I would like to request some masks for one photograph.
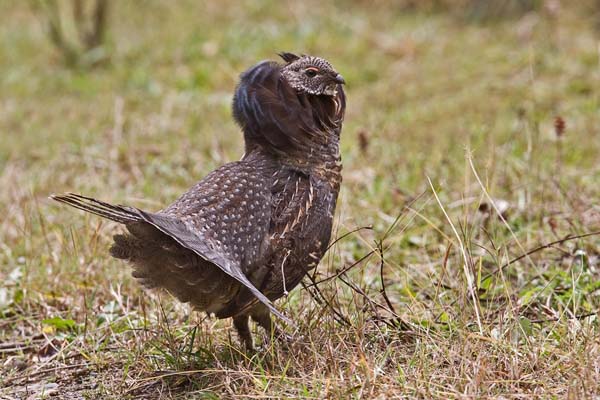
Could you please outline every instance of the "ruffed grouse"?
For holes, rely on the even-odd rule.
[[[341,160],[339,152],[339,140],[345,108],[344,80],[326,60],[313,56],[282,53],[283,64],[270,61],[261,62],[243,73],[233,100],[233,114],[244,133],[245,153],[240,161],[229,163],[212,172],[169,206],[153,214],[130,206],[114,205],[76,194],[52,195],[55,200],[126,225],[127,233],[115,235],[110,252],[113,257],[129,261],[133,267],[133,274],[145,287],[165,289],[181,301],[188,302],[196,309],[224,318],[232,317],[241,338],[247,348],[252,349],[252,339],[248,325],[249,316],[269,332],[272,328],[270,313],[287,320],[271,303],[299,284],[309,270],[316,266],[326,251],[331,235],[332,221],[341,180]]]

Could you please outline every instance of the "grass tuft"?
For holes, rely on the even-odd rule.
[[[479,19],[456,8],[387,2],[250,2],[179,2],[113,2],[106,36],[111,62],[93,68],[67,69],[28,5],[12,1],[0,3],[0,133],[0,359],[0,397],[5,398],[392,398],[590,398],[600,393],[600,191],[599,70],[597,19],[588,2],[567,7],[565,2],[528,2],[526,13],[509,11],[494,19],[478,7]],[[281,343],[255,333],[260,350],[245,353],[229,323],[198,314],[164,294],[144,292],[131,277],[129,269],[106,253],[116,225],[51,204],[47,195],[70,191],[153,210],[161,208],[218,165],[238,158],[243,150],[240,133],[230,115],[231,96],[240,72],[256,62],[283,50],[318,54],[330,59],[347,80],[348,108],[342,139],[344,174],[333,243],[318,269],[278,304],[297,325],[283,329],[292,338]]]

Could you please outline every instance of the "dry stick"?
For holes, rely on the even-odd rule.
[[[600,231],[594,231],[588,233],[572,236],[568,234],[565,238],[541,245],[533,249],[526,252],[497,268],[492,272],[483,277],[482,280],[488,279],[497,273],[509,266],[521,260],[522,259],[540,251],[568,241],[575,240],[587,237],[600,235]]]
[[[313,299],[319,304],[325,303],[327,307],[328,307],[332,310],[337,321],[347,326],[351,325],[350,324],[349,320],[340,312],[336,310],[326,298],[320,290],[317,285],[316,278],[317,269],[315,268],[313,274],[307,274],[308,278],[312,281],[311,285],[308,285],[301,281],[301,284],[305,290],[307,290]],[[365,229],[372,230],[372,226],[362,226],[364,227],[359,227],[352,230],[335,239],[327,248],[326,251],[327,251],[340,241],[352,234]],[[315,293],[310,289],[314,287]],[[350,268],[351,268],[355,265],[351,265]]]
[[[350,280],[346,280],[341,276],[340,275],[340,280],[354,291],[359,294],[369,302],[372,306],[377,306],[373,308],[379,307],[384,310],[389,311],[388,309],[374,300],[369,297],[363,290]]]
[[[453,243],[450,241],[447,246],[442,264],[442,273],[436,286],[435,297],[437,299],[439,299],[439,296],[440,288],[447,288],[447,285],[444,285],[443,282],[445,276],[447,272],[447,264],[449,259],[451,248],[452,250]]]
[[[425,194],[425,191],[423,191],[413,199],[406,205],[403,208],[384,234],[383,235],[381,239],[382,241],[386,239],[388,236],[393,230],[399,222],[401,217],[404,215],[404,211],[407,210],[412,210],[412,205],[418,200]]]
[[[596,235],[600,235],[600,231],[592,232],[575,236],[568,236],[563,239],[552,242],[545,245],[540,246],[530,251],[532,253],[548,248],[560,243],[565,242],[569,240],[573,240]],[[547,283],[538,294],[537,294],[531,299],[536,299],[548,286],[549,288],[551,282],[558,276],[559,272],[555,274],[549,279]],[[504,268],[513,263],[528,255],[523,253],[523,255],[507,263],[498,269],[499,272]],[[523,313],[531,307],[534,303],[532,301],[522,309],[520,313]],[[535,277],[529,279],[526,284],[531,283]],[[567,313],[566,309],[561,313],[563,314]],[[559,321],[561,317],[559,317],[554,320]],[[541,276],[541,273],[536,276],[538,277]],[[577,319],[577,316],[573,316],[573,318]],[[571,302],[572,298],[568,300]]]
[[[572,318],[568,318],[571,319],[575,319],[579,320],[584,319],[588,317],[593,316],[599,313],[600,313],[600,309],[597,310],[592,312],[576,315]],[[555,317],[553,318],[544,319],[532,320],[529,322],[537,324],[542,324],[548,322],[556,322],[560,320],[560,317]]]
[[[52,367],[36,371],[29,374],[20,378],[26,378],[27,380],[46,374],[50,372],[54,372],[55,374],[60,371],[68,370],[78,368],[88,371],[90,369],[84,367],[89,367],[93,365],[92,363],[82,363],[78,364],[68,365]],[[19,378],[11,380],[16,382]]]
[[[324,295],[316,284],[315,281],[316,267],[313,274],[307,274],[307,277],[311,280],[312,284],[310,286],[301,281],[301,284],[305,290],[307,290],[311,297],[316,302],[321,305],[324,303],[333,313],[334,318],[337,322],[341,323],[346,326],[350,326],[350,322],[340,311],[336,310],[329,300]],[[359,228],[348,233],[337,239],[336,239],[334,243],[351,233],[361,229]],[[329,245],[328,249],[331,247]],[[310,288],[314,287],[314,289]]]
[[[380,292],[382,295],[389,309],[388,311],[396,317],[394,321],[397,325],[392,327],[400,327],[409,330],[406,328],[411,328],[410,324],[407,323],[399,317],[394,307],[387,294],[384,277],[383,271],[385,263],[384,258],[383,242],[379,240],[376,244],[380,257],[380,276],[381,284],[382,288]],[[385,320],[382,321],[389,326]]]
[[[315,286],[330,280],[338,277],[343,274],[347,272],[363,261],[367,258],[374,254],[376,250],[371,250],[366,254],[358,260],[349,266],[339,271],[338,271],[333,275],[324,278],[320,280],[315,282],[314,279],[312,284],[307,287],[310,287]]]
[[[341,281],[358,293],[369,300],[370,303],[375,304],[379,307],[392,313],[395,317],[400,318],[395,312],[391,303],[387,304],[391,307],[389,309],[375,302],[371,299],[361,290],[351,283],[346,281],[341,277],[347,272],[360,263],[376,251],[372,250],[364,256],[354,263],[333,275],[316,282],[312,276],[308,275],[309,279],[312,281],[311,285],[302,284],[304,288],[308,290],[311,295],[316,301],[320,302],[320,300],[316,297],[310,289],[314,287],[317,292],[325,303],[343,323],[349,326],[350,324],[349,320],[333,307],[320,290],[318,286],[321,283],[339,277]],[[389,302],[386,294],[386,301]]]
[[[320,304],[324,302],[327,307],[334,313],[334,318],[339,322],[346,326],[350,326],[351,324],[349,320],[339,311],[335,309],[335,308],[326,298],[320,290],[314,280],[312,276],[308,275],[309,279],[314,283],[310,286],[308,286],[303,282],[301,282],[302,286],[308,291],[312,298]],[[314,285],[315,291],[321,298],[321,299],[313,293],[310,289]]]
[[[391,313],[395,318],[395,324],[391,323],[384,319],[377,316],[378,319],[388,326],[392,328],[396,328],[400,327],[408,331],[409,328],[414,329],[410,332],[415,333],[420,330],[418,325],[414,326],[402,320],[402,318],[392,310],[385,306],[370,298],[363,290],[350,280],[346,280],[341,276],[338,278],[345,284],[368,301],[370,305],[383,310]]]
[[[389,299],[386,290],[384,276],[383,271],[385,263],[384,256],[383,245],[381,241],[379,241],[375,244],[380,255],[380,276],[382,289],[380,291],[386,303],[391,311],[396,314],[395,308]]]
[[[338,242],[342,240],[348,236],[354,233],[358,232],[362,230],[373,230],[373,226],[363,226],[354,229],[348,232],[337,238],[327,247],[326,252]]]
[[[24,341],[16,341],[10,342],[0,343],[0,350],[7,349],[18,348],[20,347],[31,346],[35,344],[35,342],[40,342],[44,341],[45,338],[41,333],[30,338],[26,338],[26,340]]]

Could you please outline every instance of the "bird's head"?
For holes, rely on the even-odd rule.
[[[346,83],[343,78],[333,67],[328,61],[322,58],[313,56],[305,55],[298,56],[291,53],[280,53],[280,55],[286,63],[281,70],[282,75],[289,85],[299,92],[315,95],[319,95],[336,96],[338,85]]]

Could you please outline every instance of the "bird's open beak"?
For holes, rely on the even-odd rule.
[[[345,84],[345,81],[342,75],[341,74],[337,74],[334,79],[335,82],[339,84]]]

